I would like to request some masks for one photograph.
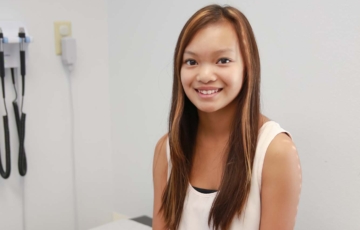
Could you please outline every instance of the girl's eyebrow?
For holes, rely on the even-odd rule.
[[[230,48],[224,48],[226,49],[221,49],[213,52],[212,54],[218,54],[228,52],[234,52],[234,50]],[[196,56],[198,55],[194,52],[189,50],[185,50],[184,54],[189,54],[195,56]]]

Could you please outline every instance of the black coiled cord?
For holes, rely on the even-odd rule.
[[[27,162],[25,149],[24,145],[25,141],[25,134],[26,114],[22,112],[22,105],[21,109],[21,118],[20,116],[19,105],[18,107],[17,100],[17,94],[15,82],[14,70],[15,69],[11,68],[12,80],[14,86],[15,94],[16,92],[16,97],[12,103],[13,103],[13,105],[15,116],[18,134],[19,140],[19,151],[18,166],[19,172],[21,176],[25,176],[27,172]],[[24,75],[22,75],[23,78],[22,103],[23,106],[24,94],[24,90],[25,86]]]
[[[4,53],[0,51],[0,74],[2,86],[3,98],[6,114],[3,118],[4,129],[5,141],[5,149],[6,153],[5,155],[6,159],[5,162],[6,170],[4,170],[1,159],[1,154],[0,157],[0,175],[5,179],[9,178],[11,171],[11,163],[10,142],[9,128],[8,119],[8,114],[6,105],[5,94],[5,84],[4,80],[5,76],[4,57]]]

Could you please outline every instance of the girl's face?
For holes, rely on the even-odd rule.
[[[238,39],[233,27],[229,22],[225,21],[220,23],[212,24],[198,31],[185,49],[183,57],[183,62],[180,73],[182,85],[185,92],[190,101],[196,106],[198,110],[209,113],[217,111],[222,109],[228,105],[233,101],[240,91],[242,86],[244,68],[243,59],[240,51]]]

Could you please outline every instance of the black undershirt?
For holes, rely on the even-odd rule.
[[[194,189],[201,193],[203,193],[207,194],[217,192],[217,190],[204,189],[195,187],[196,186],[192,186]]]

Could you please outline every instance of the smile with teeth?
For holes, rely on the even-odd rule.
[[[202,94],[207,95],[213,94],[218,92],[222,90],[221,89],[218,89],[214,90],[196,90]]]

